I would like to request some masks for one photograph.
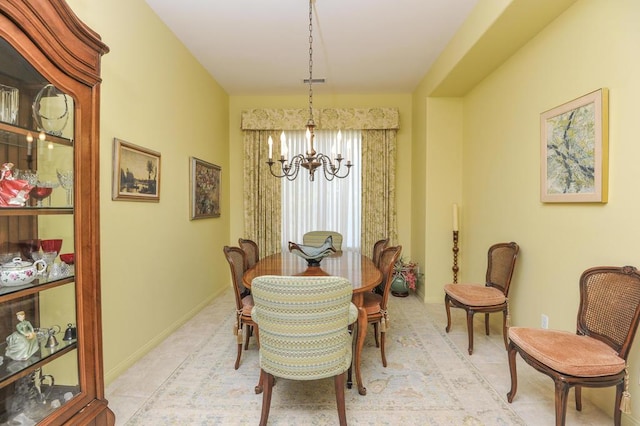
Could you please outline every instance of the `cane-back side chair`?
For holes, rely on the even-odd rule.
[[[364,293],[364,297],[363,306],[367,314],[368,323],[373,325],[376,347],[380,347],[381,351],[382,364],[385,368],[387,365],[385,350],[385,343],[386,333],[390,325],[388,310],[388,303],[392,281],[394,276],[394,266],[401,254],[402,246],[387,247],[383,250],[380,257],[380,269],[382,273],[382,282],[381,284],[382,294],[371,292]]]
[[[260,356],[261,382],[263,390],[263,401],[260,424],[266,426],[269,414],[274,377],[295,380],[314,380],[333,377],[340,425],[346,425],[345,394],[345,372],[350,368],[352,353],[352,338],[348,328],[356,309],[351,302],[352,296],[352,285],[346,278],[333,276],[259,276],[252,281],[252,293],[254,300],[253,318],[260,328]]]
[[[485,333],[489,336],[489,313],[503,312],[503,338],[506,349],[507,342],[508,295],[517,257],[519,252],[519,246],[514,242],[493,244],[488,251],[488,262],[485,285],[471,284],[448,284],[444,285],[445,297],[444,301],[447,317],[446,333],[450,331],[451,325],[450,306],[461,308],[466,311],[468,335],[468,354],[473,354],[473,319],[475,313],[485,313]]]
[[[244,250],[248,264],[248,268],[253,267],[259,260],[259,251],[257,243],[255,241],[248,239],[239,238],[238,241],[239,246]]]
[[[575,387],[576,410],[581,411],[581,387],[605,387],[616,386],[614,413],[614,425],[621,425],[621,412],[629,412],[628,376],[626,362],[640,319],[640,273],[634,266],[619,267],[598,267],[587,269],[580,277],[580,303],[578,312],[576,333],[565,331],[520,327],[510,327],[508,333],[509,341],[508,356],[512,387],[507,395],[508,402],[513,402],[517,388],[516,352],[531,366],[552,378],[555,384],[555,403],[556,425],[565,425],[569,388]]]
[[[235,323],[233,331],[236,336],[237,342],[237,355],[234,367],[235,369],[239,368],[242,351],[243,339],[244,338],[245,349],[247,350],[250,336],[255,332],[256,340],[259,346],[259,332],[254,322],[251,317],[251,311],[254,305],[253,298],[249,290],[242,283],[242,278],[247,264],[245,251],[238,247],[234,247],[224,246],[223,250],[230,267],[231,274],[235,298]]]
[[[375,242],[373,246],[372,254],[372,258],[373,262],[376,267],[380,268],[379,261],[380,263],[380,256],[382,252],[388,245],[390,240],[387,237],[386,239],[382,239]]]

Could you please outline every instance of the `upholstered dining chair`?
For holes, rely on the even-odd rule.
[[[345,389],[345,372],[351,367],[352,339],[348,329],[350,322],[354,320],[353,313],[357,311],[351,302],[352,296],[352,285],[346,278],[332,276],[314,276],[294,277],[265,275],[252,280],[252,293],[255,304],[252,315],[260,330],[260,353],[261,383],[263,390],[263,399],[260,425],[266,425],[269,415],[274,377],[293,380],[314,380],[333,377],[340,425],[346,425]]]
[[[383,239],[381,239],[375,242],[373,246],[372,255],[372,259],[375,266],[379,268],[379,264],[380,256],[382,252],[388,245],[390,240],[387,238]]]
[[[389,316],[387,306],[392,282],[394,274],[394,266],[400,256],[403,247],[399,245],[400,246],[388,247],[383,250],[380,256],[379,268],[382,273],[382,294],[371,292],[364,293],[363,307],[367,313],[367,317],[368,323],[373,324],[376,347],[380,347],[381,351],[382,364],[386,368],[387,362],[385,352],[385,341],[386,333],[389,327]]]
[[[248,239],[239,238],[238,241],[239,246],[244,250],[248,264],[247,263],[248,268],[253,267],[259,260],[259,251],[257,243],[255,241]]]
[[[503,312],[503,337],[506,349],[507,344],[508,295],[517,257],[519,252],[519,246],[514,242],[493,244],[488,251],[488,262],[485,285],[469,284],[448,284],[444,285],[445,297],[444,301],[447,317],[446,333],[450,332],[451,324],[450,306],[461,308],[466,311],[468,335],[468,354],[473,354],[473,319],[475,313],[485,313],[485,333],[489,336],[489,313]]]
[[[323,244],[328,236],[332,236],[334,250],[335,248],[338,252],[342,250],[342,245],[343,237],[340,233],[332,231],[310,231],[303,235],[303,245],[315,246],[319,247]]]
[[[251,311],[254,305],[253,298],[249,291],[242,283],[242,278],[247,264],[245,251],[238,247],[234,247],[224,246],[223,250],[230,267],[231,274],[234,290],[236,319],[233,331],[237,339],[237,355],[234,368],[238,370],[240,363],[244,336],[245,350],[248,349],[249,339],[251,335],[255,332],[256,340],[259,347],[259,331],[251,317]]]
[[[640,316],[640,273],[634,266],[618,267],[593,267],[582,273],[580,280],[580,303],[578,311],[576,334],[566,331],[520,327],[510,327],[508,333],[509,342],[508,353],[511,387],[506,399],[511,403],[516,395],[517,387],[516,353],[537,370],[552,378],[555,384],[555,413],[557,426],[565,424],[568,392],[571,387],[575,387],[576,410],[581,411],[581,387],[603,387],[616,386],[614,413],[614,425],[619,426],[621,422],[621,412],[629,412],[628,378],[626,362],[638,325]]]

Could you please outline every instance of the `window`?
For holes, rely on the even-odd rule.
[[[288,250],[288,241],[301,242],[304,233],[315,230],[327,230],[339,232],[343,235],[342,249],[360,249],[361,227],[361,132],[357,130],[342,131],[342,147],[337,147],[337,131],[315,131],[315,151],[325,154],[332,154],[332,146],[354,164],[348,178],[329,181],[324,177],[321,167],[315,171],[315,181],[310,182],[308,170],[301,168],[298,176],[293,182],[282,178],[282,240],[283,250]],[[308,147],[304,131],[285,131],[289,155],[306,152]]]

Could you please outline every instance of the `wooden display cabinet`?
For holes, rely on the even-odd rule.
[[[0,279],[0,425],[31,421],[45,425],[114,425],[115,417],[104,398],[99,268],[99,151],[100,60],[109,50],[97,34],[78,19],[64,0],[1,0],[0,5],[0,164],[13,163],[12,176],[6,175],[0,182],[0,241],[1,273],[8,271],[7,263],[19,256],[20,265],[28,265],[44,255],[39,245],[42,240],[63,239],[61,253],[75,253],[74,265],[62,264],[58,256],[48,258],[48,267],[32,281],[24,283],[5,280],[5,273]],[[30,182],[35,188],[27,187],[29,198],[23,202],[11,197],[9,179],[17,179],[20,185]],[[16,336],[20,310],[35,329],[35,337]],[[15,355],[14,348],[29,348],[24,358]],[[64,333],[68,326],[75,328],[73,339]]]

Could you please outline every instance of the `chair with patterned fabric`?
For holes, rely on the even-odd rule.
[[[319,247],[325,242],[328,236],[332,236],[333,247],[334,247],[336,251],[341,251],[343,238],[342,234],[332,231],[311,231],[303,234],[303,244],[305,245]]]
[[[245,252],[240,247],[234,247],[224,246],[223,250],[230,267],[236,305],[236,319],[233,331],[237,339],[237,356],[234,368],[239,368],[242,351],[243,337],[244,336],[245,349],[247,349],[250,336],[255,332],[257,342],[259,347],[259,331],[251,316],[251,311],[254,304],[253,299],[248,289],[242,283],[242,278],[247,264]]]
[[[257,243],[255,241],[248,239],[239,238],[238,241],[239,246],[244,250],[248,264],[248,268],[253,267],[259,260],[259,251]]]
[[[517,389],[516,352],[532,367],[553,379],[555,386],[555,406],[556,426],[565,424],[569,388],[575,387],[575,401],[577,411],[581,411],[581,387],[605,387],[616,386],[614,410],[614,425],[619,426],[621,422],[621,412],[629,413],[628,375],[626,362],[640,319],[640,272],[633,266],[619,267],[598,267],[587,269],[580,277],[580,303],[578,311],[576,332],[522,327],[510,327],[508,331],[509,344],[508,355],[511,380],[511,388],[507,395],[508,402],[513,402]]]
[[[387,307],[390,291],[394,273],[394,266],[401,254],[402,246],[388,247],[383,250],[380,256],[380,264],[379,269],[381,270],[383,279],[381,284],[382,294],[371,292],[364,293],[364,297],[363,306],[367,314],[368,323],[373,324],[376,347],[380,347],[383,367],[387,366],[385,351],[385,338],[387,330],[389,327],[389,317]]]
[[[372,258],[374,265],[379,268],[380,267],[379,263],[380,259],[380,256],[383,250],[387,247],[390,240],[388,238],[379,240],[373,245]]]
[[[260,425],[266,425],[269,415],[274,377],[295,380],[314,380],[333,377],[340,425],[346,425],[345,394],[345,372],[351,367],[352,339],[348,329],[349,325],[357,316],[357,310],[352,303],[352,285],[346,278],[333,276],[259,276],[252,281],[252,293],[255,305],[251,316],[260,329],[260,362],[263,399]]]
[[[503,336],[505,347],[507,347],[508,294],[517,256],[519,251],[519,246],[514,242],[493,244],[488,250],[488,264],[485,285],[469,284],[448,284],[444,285],[445,297],[445,306],[447,317],[446,333],[449,332],[451,325],[450,306],[465,309],[467,318],[468,340],[468,352],[471,356],[473,350],[473,317],[476,312],[485,314],[485,333],[489,336],[489,313],[503,312]]]

